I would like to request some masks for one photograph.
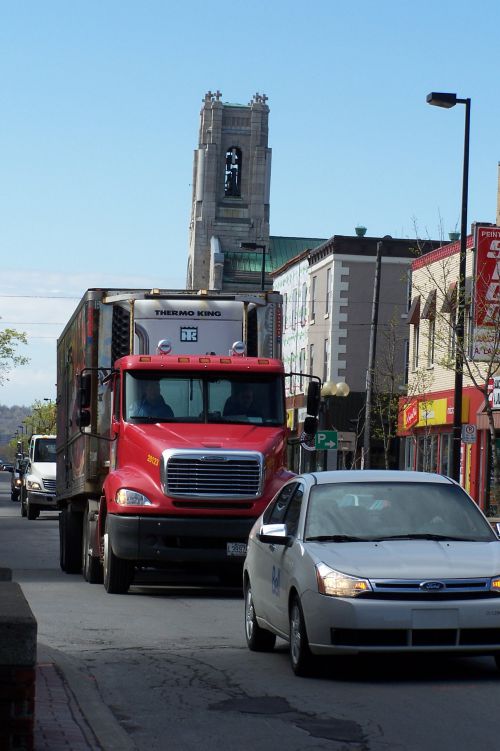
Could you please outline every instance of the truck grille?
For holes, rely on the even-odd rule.
[[[56,480],[54,479],[47,479],[43,478],[43,484],[44,490],[51,493],[55,493],[56,491]]]
[[[260,496],[262,491],[263,464],[262,455],[257,452],[223,452],[198,450],[187,452],[171,450],[163,452],[161,474],[164,494],[175,498],[243,500],[254,499]]]

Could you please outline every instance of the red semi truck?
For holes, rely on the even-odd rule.
[[[248,535],[254,521],[291,473],[285,468],[287,434],[283,366],[281,359],[281,296],[277,293],[234,294],[192,291],[88,289],[58,341],[57,410],[57,500],[60,507],[60,568],[69,573],[82,572],[88,582],[102,582],[109,593],[126,593],[137,569],[182,567],[215,572],[228,581],[240,576]]]

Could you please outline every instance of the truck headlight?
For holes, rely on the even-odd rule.
[[[41,490],[41,486],[38,482],[29,480],[28,479],[27,484],[28,489],[35,490]]]
[[[152,505],[152,502],[145,496],[139,492],[124,488],[120,488],[117,492],[115,498],[116,503],[123,506],[130,505],[143,506]]]
[[[323,563],[316,564],[316,574],[319,593],[326,595],[340,597],[355,597],[359,595],[372,590],[370,582],[366,579],[351,576],[335,570]]]

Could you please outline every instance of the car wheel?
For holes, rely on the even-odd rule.
[[[290,622],[290,656],[292,668],[296,676],[306,676],[310,675],[314,666],[314,657],[310,650],[303,613],[298,597],[296,595],[292,600],[290,607],[289,624]]]
[[[62,570],[70,574],[81,573],[82,555],[82,530],[83,514],[74,511],[70,508],[66,508],[60,513],[59,518],[60,554],[60,565]]]
[[[103,582],[103,568],[100,559],[91,555],[90,552],[90,525],[88,509],[84,512],[83,525],[82,561],[82,573],[87,582],[91,583],[91,584]]]
[[[107,592],[111,594],[123,594],[127,593],[133,577],[133,568],[131,562],[127,560],[118,558],[113,552],[107,522],[104,537],[104,554],[103,577],[104,586]]]
[[[38,518],[40,513],[40,510],[30,502],[30,498],[28,493],[26,504],[26,513],[28,520],[34,520]]]
[[[273,650],[276,640],[276,635],[269,631],[259,626],[257,622],[250,583],[248,583],[245,592],[245,634],[248,648],[252,651],[259,651],[264,652]]]

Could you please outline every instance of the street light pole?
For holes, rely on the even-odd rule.
[[[460,466],[462,431],[463,378],[465,319],[465,291],[466,269],[467,229],[468,188],[469,158],[470,120],[471,98],[457,98],[456,94],[432,92],[427,97],[427,103],[449,109],[457,104],[465,104],[465,122],[461,214],[461,229],[459,259],[459,275],[457,287],[457,315],[455,333],[455,368],[454,391],[453,437],[452,446],[451,477],[459,483],[461,478]]]
[[[262,252],[261,278],[261,288],[264,292],[265,288],[265,281],[266,259],[266,245],[253,242],[242,242],[239,246],[243,249],[256,250],[260,249]]]

